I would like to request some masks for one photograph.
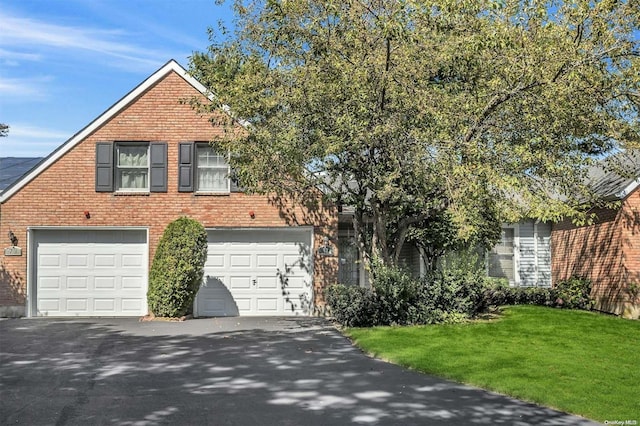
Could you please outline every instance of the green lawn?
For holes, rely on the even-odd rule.
[[[445,325],[406,327],[383,327],[368,329],[350,329],[344,330],[364,351],[380,358],[425,372],[473,385],[600,421],[611,420],[636,420],[640,425],[640,321],[631,321],[590,312],[563,310],[533,306],[504,307],[502,316],[496,320],[456,325]]]

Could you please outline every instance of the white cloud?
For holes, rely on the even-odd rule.
[[[34,57],[43,54],[33,52],[49,52],[54,49],[75,55],[80,52],[96,54],[105,56],[105,63],[112,66],[123,67],[126,62],[128,69],[134,71],[143,66],[145,70],[159,66],[163,61],[157,59],[166,57],[159,52],[138,46],[131,42],[133,35],[120,30],[106,30],[88,27],[68,26],[49,23],[35,19],[11,16],[0,11],[0,19],[3,29],[3,35],[0,39],[0,45],[12,48],[12,52],[19,48],[18,57]],[[24,50],[31,50],[27,54]],[[12,59],[10,55],[5,59]],[[6,49],[2,52],[11,52]]]
[[[16,137],[34,139],[53,139],[58,140],[60,143],[73,135],[68,132],[51,129],[38,128],[27,125],[18,124],[16,125],[11,125],[10,132],[11,136]]]
[[[67,132],[56,129],[39,128],[27,125],[10,123],[9,133],[7,137],[0,139],[0,156],[29,157],[45,156],[49,154],[74,134],[71,132]]]
[[[42,59],[42,55],[33,53],[27,53],[8,50],[0,48],[0,60],[2,60],[5,65],[11,65],[18,64],[17,60],[18,61],[39,61]]]
[[[52,77],[48,76],[27,78],[5,78],[0,76],[0,93],[4,98],[5,101],[9,99],[15,100],[26,99],[28,98],[30,102],[36,99],[43,99],[47,97],[46,92],[44,89],[46,85],[52,81]]]

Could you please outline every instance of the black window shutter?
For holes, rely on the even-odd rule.
[[[152,142],[150,145],[150,192],[167,192],[167,144],[163,142]]]
[[[113,192],[114,184],[114,168],[113,161],[114,157],[113,142],[98,142],[96,145],[96,164],[95,187],[96,192]]]
[[[193,176],[194,172],[194,143],[191,142],[179,143],[179,158],[178,181],[178,192],[194,192],[194,180]]]

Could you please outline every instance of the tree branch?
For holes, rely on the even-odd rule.
[[[513,98],[518,94],[539,86],[541,86],[545,83],[543,83],[536,81],[527,85],[518,87],[512,91],[495,96],[484,109],[483,109],[474,123],[464,136],[463,140],[466,144],[473,139],[484,123],[487,118],[502,104]],[[554,81],[558,77],[554,77]]]

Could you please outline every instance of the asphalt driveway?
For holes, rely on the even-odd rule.
[[[0,424],[49,425],[376,425],[476,424],[481,425],[589,425],[589,421],[473,388],[410,371],[365,356],[327,322],[320,319],[217,318],[175,322],[139,322],[135,319],[89,319],[67,320],[39,319],[0,320]]]

